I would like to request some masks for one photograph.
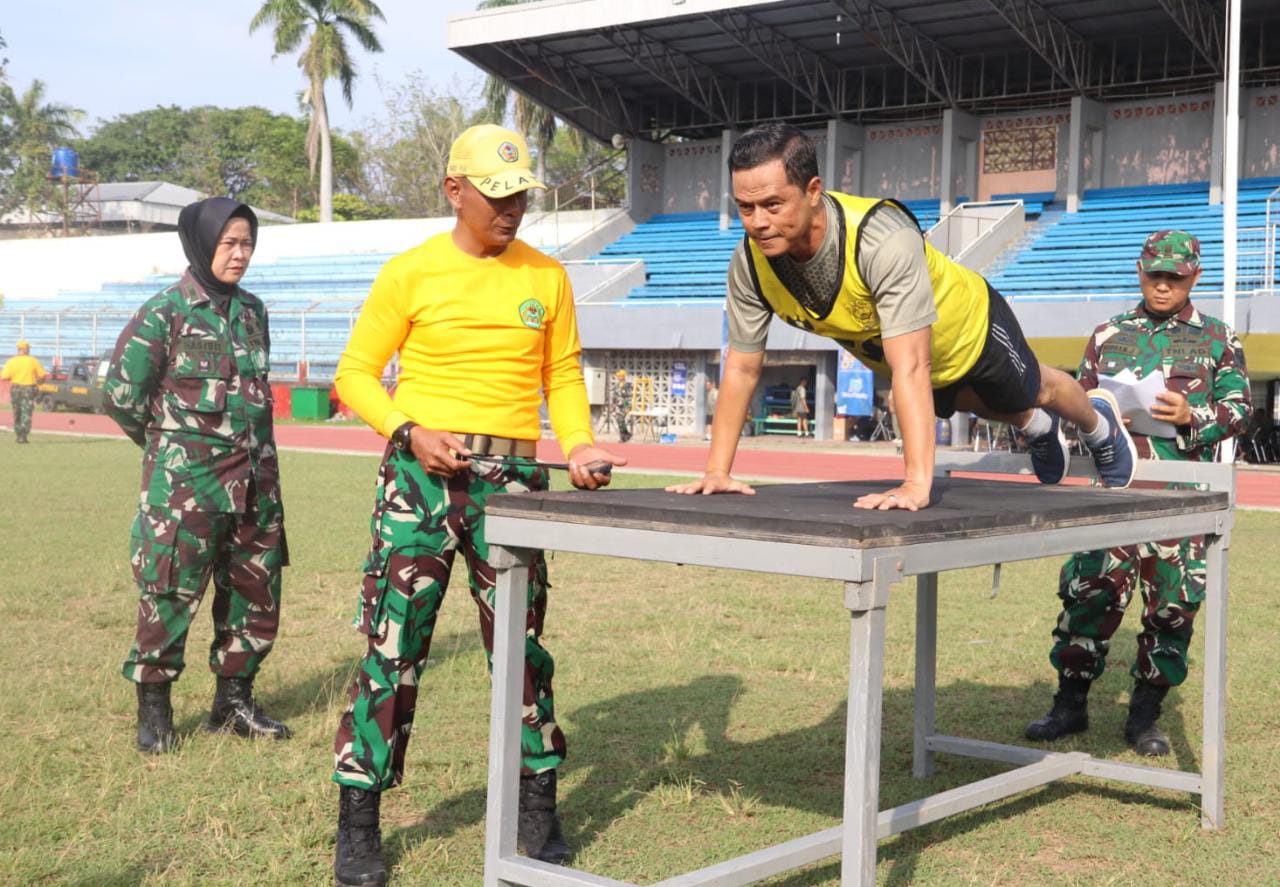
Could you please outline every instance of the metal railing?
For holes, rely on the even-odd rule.
[[[575,209],[588,208],[591,213],[590,228],[596,227],[597,198],[600,190],[627,175],[625,163],[620,170],[613,164],[621,156],[625,156],[625,149],[613,151],[601,157],[593,164],[573,177],[549,189],[544,196],[541,210],[533,214],[523,223],[526,228],[550,218],[554,226],[556,243],[562,244],[559,228],[560,212]]]
[[[1264,267],[1264,276],[1267,288],[1274,289],[1277,279],[1277,253],[1280,248],[1280,239],[1277,235],[1280,228],[1280,187],[1276,187],[1267,198],[1265,204],[1264,229],[1265,252]]]
[[[1021,231],[1025,218],[1024,204],[1021,199],[962,203],[946,213],[929,229],[926,238],[932,246],[966,267],[978,268],[988,263]]]
[[[283,379],[329,379],[357,318],[360,306],[341,307],[318,301],[305,309],[270,310],[272,377]],[[27,339],[33,355],[55,366],[60,366],[81,356],[98,355],[112,349],[133,312],[114,308],[86,309],[0,311],[0,340]]]

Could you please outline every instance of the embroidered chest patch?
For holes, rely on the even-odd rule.
[[[538,329],[542,327],[545,316],[545,307],[536,299],[527,299],[519,306],[518,311],[521,322],[527,327],[533,329]]]

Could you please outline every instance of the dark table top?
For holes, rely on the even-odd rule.
[[[679,534],[715,536],[860,548],[949,540],[1054,529],[1101,522],[1120,522],[1226,510],[1230,504],[1226,493],[1183,490],[1124,490],[957,478],[934,480],[930,507],[920,511],[871,511],[852,508],[852,502],[864,493],[885,491],[898,483],[894,480],[764,485],[756,487],[756,495],[685,496],[654,489],[554,492],[495,496],[488,500],[486,514],[492,516],[649,530]]]

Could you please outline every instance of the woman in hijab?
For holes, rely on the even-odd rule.
[[[226,198],[211,198],[184,207],[179,218],[179,238],[190,265],[180,280],[143,304],[119,336],[105,385],[105,410],[143,451],[140,507],[130,535],[131,563],[140,592],[136,638],[123,666],[123,676],[137,684],[139,750],[163,754],[176,745],[169,688],[183,670],[185,639],[211,575],[214,583],[214,636],[208,661],[217,685],[207,729],[249,737],[288,738],[288,727],[266,716],[253,699],[252,683],[276,636],[280,613],[281,567],[288,564],[272,419],[267,315],[261,300],[238,286],[252,259],[259,224],[249,206]]]

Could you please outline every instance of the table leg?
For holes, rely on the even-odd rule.
[[[882,690],[885,608],[878,608],[851,612],[850,661],[847,718],[841,878],[843,887],[873,887],[875,882],[882,703]]]
[[[1206,829],[1220,828],[1224,823],[1224,773],[1226,698],[1227,588],[1228,560],[1225,536],[1206,536],[1206,596],[1202,608],[1205,637],[1202,773],[1202,827]]]
[[[528,551],[490,546],[490,561],[496,570],[494,629],[485,848],[484,887],[497,887],[510,883],[498,877],[499,859],[516,855],[516,842],[522,713],[523,679],[528,573]]]
[[[926,778],[934,773],[934,753],[927,749],[926,741],[935,731],[937,616],[937,573],[924,573],[917,576],[915,691],[913,774],[914,778]]]

